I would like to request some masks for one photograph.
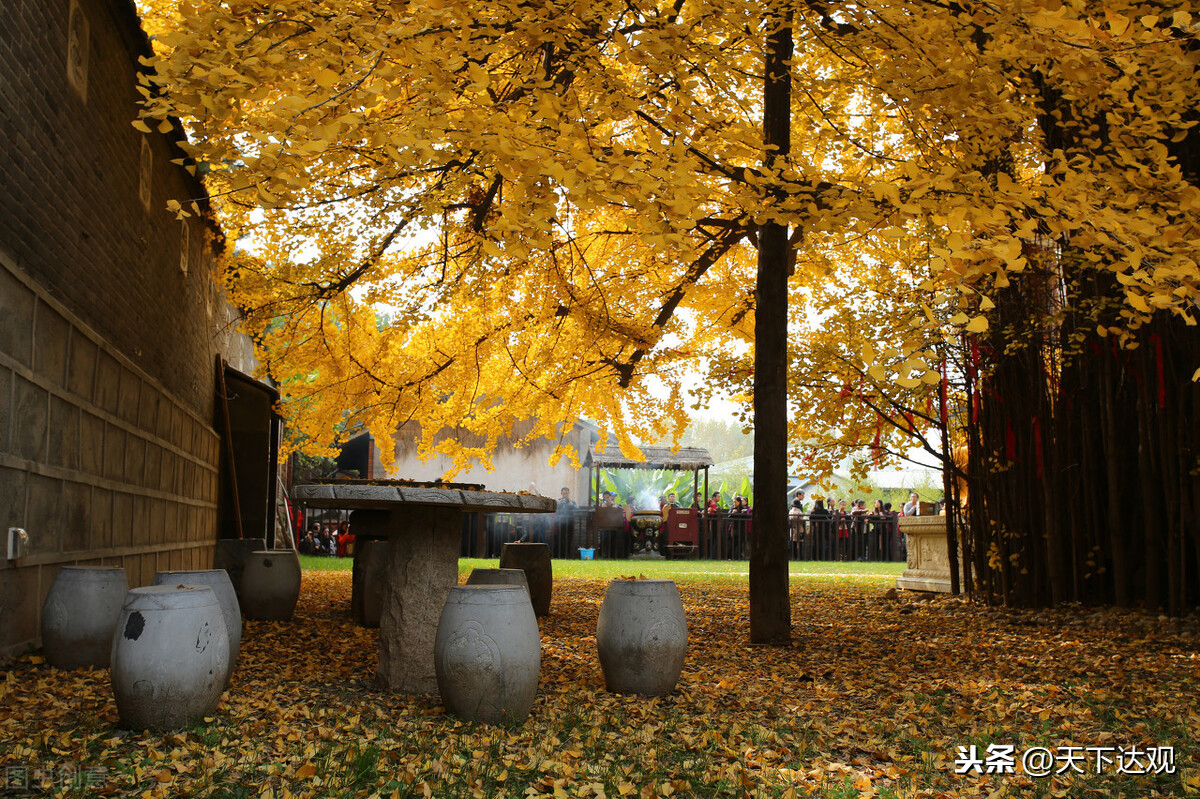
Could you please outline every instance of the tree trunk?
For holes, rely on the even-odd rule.
[[[755,346],[754,407],[754,477],[755,499],[749,569],[750,615],[750,642],[781,645],[790,641],[791,624],[788,571],[787,480],[787,301],[789,249],[787,226],[770,221],[759,228]],[[774,17],[780,28],[768,32],[764,89],[764,163],[769,169],[779,157],[786,156],[790,148],[790,68],[786,62],[792,56],[793,41],[789,17]]]
[[[943,495],[945,499],[946,536],[951,588],[951,594],[958,595],[962,592],[959,569],[960,561],[958,542],[958,522],[960,511],[956,486],[957,478],[954,472],[953,448],[950,438],[949,425],[947,421],[946,395],[944,390],[939,393],[939,431],[941,439],[943,470]],[[944,356],[941,360],[941,371],[944,376],[947,368]]]
[[[1168,478],[1160,468],[1149,404],[1151,400],[1143,383],[1133,398],[1137,420],[1137,458],[1142,501],[1139,514],[1144,527],[1142,542],[1143,550],[1141,557],[1142,575],[1142,598],[1147,609],[1163,609],[1165,602],[1165,570],[1167,551],[1165,544],[1165,507],[1173,498]]]
[[[1103,378],[1101,398],[1103,418],[1102,422],[1106,480],[1108,549],[1112,574],[1113,599],[1118,606],[1127,606],[1131,605],[1129,561],[1126,556],[1121,520],[1123,507],[1122,500],[1128,500],[1128,492],[1123,496],[1120,490],[1121,482],[1120,456],[1117,443],[1120,439],[1120,432],[1117,427],[1115,407],[1117,392],[1116,382],[1113,374],[1116,364],[1115,356],[1100,355],[1103,359],[1101,367]],[[1126,512],[1125,517],[1132,521],[1134,515]]]

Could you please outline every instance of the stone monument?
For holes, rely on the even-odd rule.
[[[951,593],[951,578],[946,533],[946,517],[942,515],[921,515],[898,518],[900,532],[907,537],[907,568],[896,582],[896,587],[901,589],[945,593]],[[959,557],[960,588],[965,574],[960,550]]]

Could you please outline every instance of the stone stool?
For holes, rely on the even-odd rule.
[[[537,616],[549,615],[552,592],[552,569],[550,549],[548,545],[543,543],[514,543],[504,543],[500,560],[500,569],[520,569],[525,573],[532,605]]]

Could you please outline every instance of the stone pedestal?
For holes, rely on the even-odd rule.
[[[369,628],[378,628],[380,624],[389,560],[388,551],[389,543],[388,539],[360,539],[356,538],[352,578],[351,615],[356,623]]]
[[[384,591],[387,565],[387,537],[391,529],[391,512],[384,510],[355,510],[350,514],[349,527],[355,541],[352,572],[351,617],[360,625],[374,628],[379,626],[382,596]]]
[[[386,690],[418,694],[436,694],[438,690],[434,662],[434,646],[437,629],[443,607],[452,587],[457,585],[462,511],[449,508],[414,507],[392,511],[398,533],[390,540],[386,585],[380,622],[380,649],[376,683]]]
[[[901,589],[945,593],[951,593],[950,567],[946,536],[946,516],[914,516],[898,518],[900,532],[906,536],[907,568],[903,574],[897,578],[896,587]],[[960,552],[959,565],[960,585],[965,574]]]

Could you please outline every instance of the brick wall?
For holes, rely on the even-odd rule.
[[[30,555],[15,562],[0,559],[0,653],[36,642],[42,601],[59,567],[70,562],[124,565],[131,587],[149,583],[159,568],[209,568],[217,532],[219,440],[213,429],[214,355],[219,352],[244,371],[251,367],[248,341],[233,332],[235,318],[216,285],[209,230],[203,221],[180,222],[163,209],[168,199],[191,200],[203,191],[187,172],[169,162],[180,155],[168,135],[138,133],[130,124],[136,115],[136,61],[146,44],[128,0],[6,0],[0,44],[0,381],[0,535],[13,525],[27,529],[31,537]],[[143,147],[149,151],[148,184],[143,177]],[[151,189],[148,208],[138,193],[144,184]]]

